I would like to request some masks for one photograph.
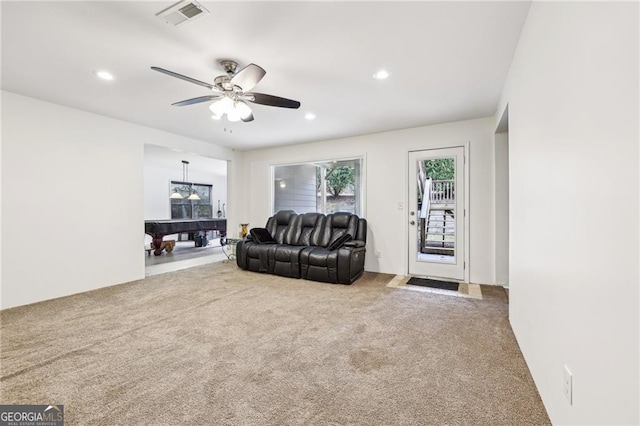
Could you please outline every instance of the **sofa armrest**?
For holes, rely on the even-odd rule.
[[[343,246],[348,247],[355,247],[353,248],[365,247],[366,243],[364,241],[358,240],[352,240],[343,244]]]

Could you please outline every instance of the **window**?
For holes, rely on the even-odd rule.
[[[362,172],[363,158],[340,160],[306,163],[293,165],[273,166],[274,191],[273,208],[274,213],[280,210],[293,210],[298,213],[317,212],[327,214],[337,212],[350,212],[359,216],[363,215],[362,202]]]
[[[170,199],[171,205],[171,219],[187,219],[212,218],[212,205],[211,201],[212,185],[171,181],[170,193],[174,193],[176,190],[182,195],[183,199]],[[200,200],[187,200],[194,189]]]

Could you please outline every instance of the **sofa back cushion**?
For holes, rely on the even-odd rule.
[[[358,227],[358,217],[350,213],[341,212],[331,214],[326,217],[325,225],[319,238],[318,245],[324,247],[328,247],[337,240],[344,234],[349,234],[352,236],[357,235]]]
[[[290,225],[298,215],[293,210],[284,210],[278,212],[268,220],[265,228],[267,229],[275,241],[280,244],[289,243],[289,241],[285,242],[285,237],[288,240],[288,231],[290,231]]]
[[[322,214],[318,213],[305,213],[298,216],[290,234],[289,235],[290,242],[289,244],[301,246],[316,246],[318,243],[326,217]]]
[[[351,213],[341,212],[326,215],[319,213],[306,213],[298,215],[293,210],[284,210],[278,212],[268,220],[265,228],[277,243],[301,246],[311,246],[328,247],[342,236],[349,233],[355,240],[366,241],[367,225],[366,220]]]

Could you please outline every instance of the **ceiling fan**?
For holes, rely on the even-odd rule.
[[[254,92],[250,92],[265,75],[266,71],[258,65],[252,63],[236,72],[238,64],[231,60],[220,60],[220,64],[227,74],[216,77],[213,84],[208,83],[161,68],[152,66],[151,69],[210,89],[215,94],[202,96],[173,103],[172,106],[185,106],[205,102],[214,101],[210,106],[214,119],[220,119],[226,114],[228,120],[233,122],[241,120],[247,123],[255,119],[247,102],[271,106],[296,109],[300,107],[300,102],[276,96]]]

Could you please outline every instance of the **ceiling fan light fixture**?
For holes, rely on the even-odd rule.
[[[226,96],[220,100],[220,103],[222,107],[224,112],[228,114],[230,111],[234,109],[234,102],[230,97]]]
[[[215,116],[222,117],[226,111],[225,112],[224,107],[222,101],[223,100],[216,100],[216,101],[212,103],[209,107],[209,108]]]
[[[226,114],[227,118],[230,122],[236,122],[251,116],[252,112],[248,105],[243,102],[239,102],[232,100],[230,97],[226,96],[212,103],[209,108],[213,112],[212,119],[219,120]]]
[[[232,122],[236,122],[240,120],[241,118],[241,116],[237,109],[233,108],[233,109],[227,112],[227,117],[228,121]]]
[[[248,118],[252,113],[252,112],[248,105],[247,105],[243,102],[237,102],[235,106],[235,109],[241,118],[244,119]]]

